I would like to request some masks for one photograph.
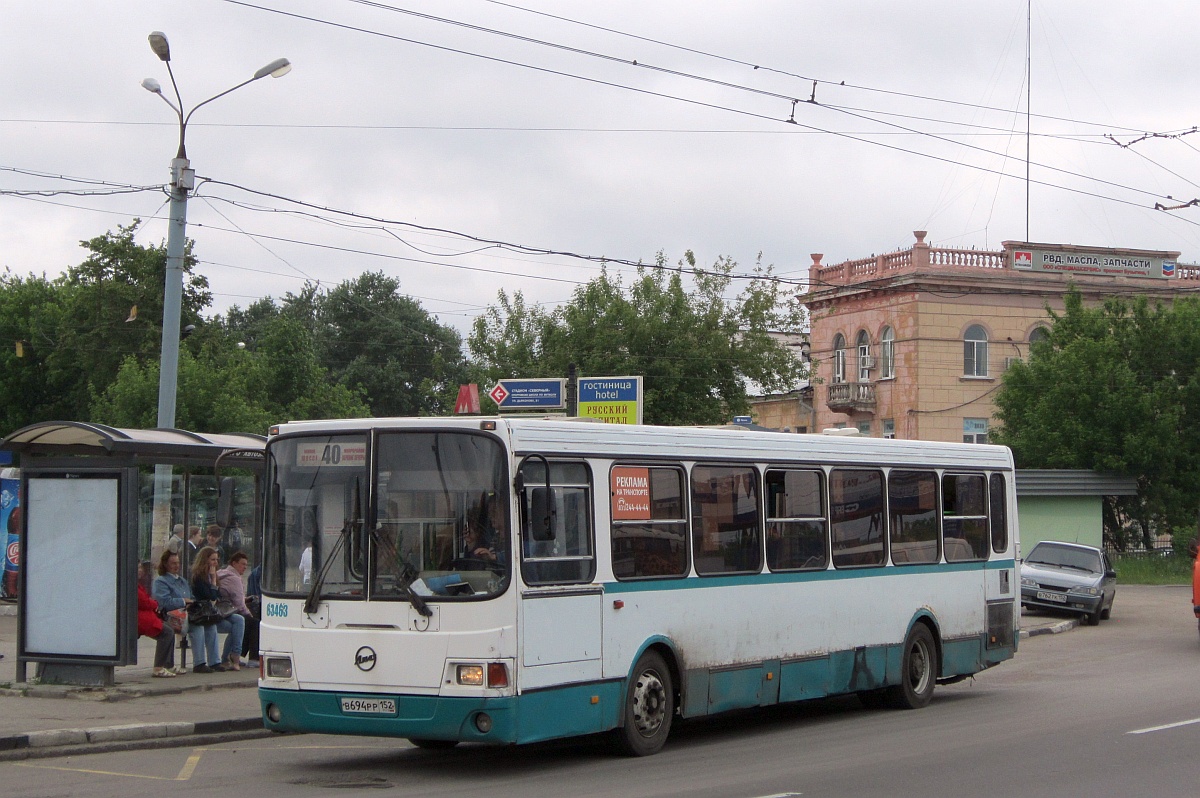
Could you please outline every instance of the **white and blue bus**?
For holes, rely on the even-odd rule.
[[[1005,447],[722,429],[607,425],[567,418],[378,419],[288,423],[273,430],[267,445],[260,698],[267,729],[403,737],[422,747],[448,747],[462,741],[515,744],[610,731],[624,752],[643,756],[660,750],[675,719],[855,692],[866,704],[918,708],[929,703],[935,684],[955,682],[1012,657],[1017,647],[1016,514],[1012,457]]]

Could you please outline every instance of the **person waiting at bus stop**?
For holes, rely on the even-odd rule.
[[[151,597],[149,589],[152,585],[153,572],[150,561],[145,561],[139,564],[137,590],[138,602],[137,626],[139,635],[156,639],[156,646],[152,676],[162,678],[176,677],[174,662],[175,638],[174,630],[159,617],[159,604]]]
[[[192,592],[186,580],[180,575],[181,565],[180,555],[164,548],[157,569],[158,576],[152,584],[152,596],[162,611],[184,609],[193,602]],[[188,642],[197,657],[202,656],[204,633],[202,627],[188,627]],[[176,674],[182,673],[182,668],[175,668]]]
[[[259,622],[247,605],[245,588],[242,579],[248,567],[248,555],[239,550],[231,554],[228,565],[217,572],[218,587],[222,597],[230,601],[236,612],[244,621],[245,631],[241,646],[236,649],[229,649],[222,664],[233,670],[237,670],[240,663],[240,655],[246,652],[252,660],[258,659]]]
[[[203,628],[205,671],[199,664],[193,669],[197,672],[240,670],[239,656],[244,635],[245,619],[235,612],[230,616]],[[217,578],[219,567],[219,555],[215,549],[207,546],[199,551],[192,569],[191,589],[196,599],[215,602],[221,599]],[[218,659],[217,632],[227,633],[222,656]],[[196,655],[198,661],[201,657],[201,651],[197,650]],[[233,661],[229,661],[233,651]],[[221,662],[230,662],[226,666]]]

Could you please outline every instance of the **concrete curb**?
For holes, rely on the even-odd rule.
[[[1033,636],[1037,636],[1051,634],[1058,634],[1069,631],[1077,627],[1080,623],[1079,619],[1071,618],[1073,619],[1065,619],[1057,623],[1047,626],[1043,626],[1028,630],[1022,630],[1019,636],[1023,639]]]
[[[63,729],[32,732],[4,737],[0,737],[0,761],[65,756],[76,754],[155,748],[186,747],[270,736],[278,733],[263,728],[261,716],[214,721],[132,724],[84,729]]]
[[[30,683],[15,683],[8,687],[0,688],[0,696],[38,698],[62,698],[88,701],[113,702],[137,698],[219,690],[257,688],[257,681],[200,683],[181,683],[177,680],[159,680],[154,684],[143,684],[115,685],[100,687]]]

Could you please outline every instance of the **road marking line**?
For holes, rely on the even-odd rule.
[[[189,781],[203,754],[207,749],[198,747],[188,759],[177,776],[169,777],[92,769],[44,765],[21,762],[11,763],[17,766],[38,769],[42,769],[98,775],[103,775],[158,780]]]
[[[189,781],[203,754],[208,749],[202,748],[197,748],[189,757],[179,773],[174,780],[179,781]]]
[[[22,767],[81,773],[99,775],[106,775],[157,780],[175,780],[174,778],[142,774],[138,774],[79,768],[75,768],[32,764],[22,762],[10,763]]]
[[[784,793],[780,793],[764,796],[758,796],[755,798],[794,798],[798,796],[802,796],[804,793],[796,792],[788,792]]]
[[[1200,724],[1200,718],[1189,720],[1136,730],[1127,732],[1127,734],[1143,734],[1153,732],[1162,731],[1189,725]]]

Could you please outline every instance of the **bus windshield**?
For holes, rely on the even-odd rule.
[[[279,439],[269,446],[269,485],[263,583],[265,593],[306,595],[312,592],[326,598],[409,601],[418,606],[428,600],[481,598],[500,594],[509,584],[511,555],[503,448],[495,438],[468,432],[382,432],[371,442],[366,435],[318,436]],[[373,447],[374,476],[368,477],[368,443]]]

